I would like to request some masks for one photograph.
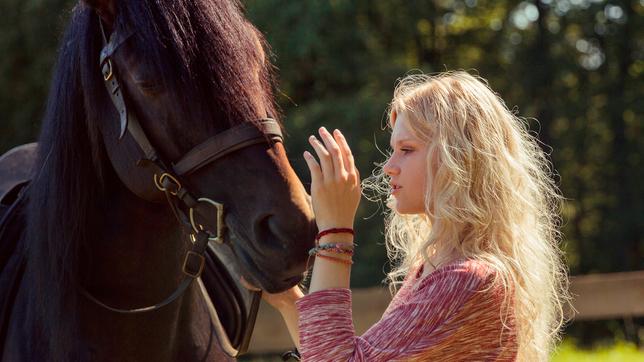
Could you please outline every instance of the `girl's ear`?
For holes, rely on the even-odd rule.
[[[108,28],[112,28],[116,15],[116,0],[83,0],[81,1],[91,8],[99,15],[103,22]]]

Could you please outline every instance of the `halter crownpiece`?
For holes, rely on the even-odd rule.
[[[120,120],[120,128],[119,139],[122,139],[128,127],[128,114],[126,105],[124,101],[122,92],[116,78],[115,71],[110,58],[117,49],[128,39],[134,34],[130,32],[124,33],[113,32],[108,42],[102,21],[99,16],[99,25],[104,46],[100,54],[100,68],[106,86],[111,99],[119,114]],[[123,36],[118,35],[123,33]]]

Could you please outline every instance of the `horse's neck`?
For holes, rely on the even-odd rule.
[[[180,276],[181,259],[187,247],[185,238],[167,205],[150,203],[139,199],[125,189],[120,192],[114,192],[107,201],[102,229],[95,234],[95,240],[90,240],[89,261],[81,273],[88,273],[91,283],[104,291],[112,291],[114,296],[124,298],[123,303],[128,304],[127,295],[134,292],[138,295],[149,295],[157,291],[161,293],[170,289]]]
[[[115,194],[108,202],[104,229],[97,231],[96,240],[91,240],[91,254],[83,272],[88,274],[87,289],[105,303],[115,307],[128,309],[149,306],[161,302],[175,290],[183,276],[181,267],[187,248],[187,241],[167,205],[147,203],[124,191]],[[81,329],[88,338],[91,345],[104,350],[95,352],[99,360],[109,350],[111,360],[126,359],[163,360],[212,358],[223,359],[210,325],[210,319],[201,297],[198,286],[194,282],[183,296],[159,310],[138,315],[124,315],[109,311],[86,299],[81,302]]]

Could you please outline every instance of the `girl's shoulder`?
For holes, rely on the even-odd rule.
[[[441,266],[427,274],[423,275],[423,266],[419,267],[414,277],[410,278],[410,281],[416,291],[430,287],[437,284],[451,284],[460,286],[466,289],[474,288],[478,289],[484,286],[491,286],[498,276],[498,272],[487,262],[477,259],[461,258]]]
[[[394,297],[385,314],[401,305],[418,303],[423,301],[439,299],[448,301],[463,298],[467,299],[474,294],[480,294],[495,300],[502,300],[505,291],[496,284],[497,271],[487,262],[474,259],[459,259],[438,267],[427,275],[423,275],[423,266],[418,266],[411,270],[399,291]],[[476,292],[484,292],[483,294]]]

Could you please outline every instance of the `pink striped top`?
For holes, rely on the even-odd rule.
[[[504,295],[503,288],[492,283],[496,272],[481,261],[461,260],[440,268],[419,280],[421,270],[414,271],[407,278],[379,321],[361,336],[355,336],[351,310],[351,291],[347,289],[328,289],[312,293],[295,302],[299,313],[300,351],[303,361],[462,361],[516,361],[517,346],[513,316],[502,310]]]

